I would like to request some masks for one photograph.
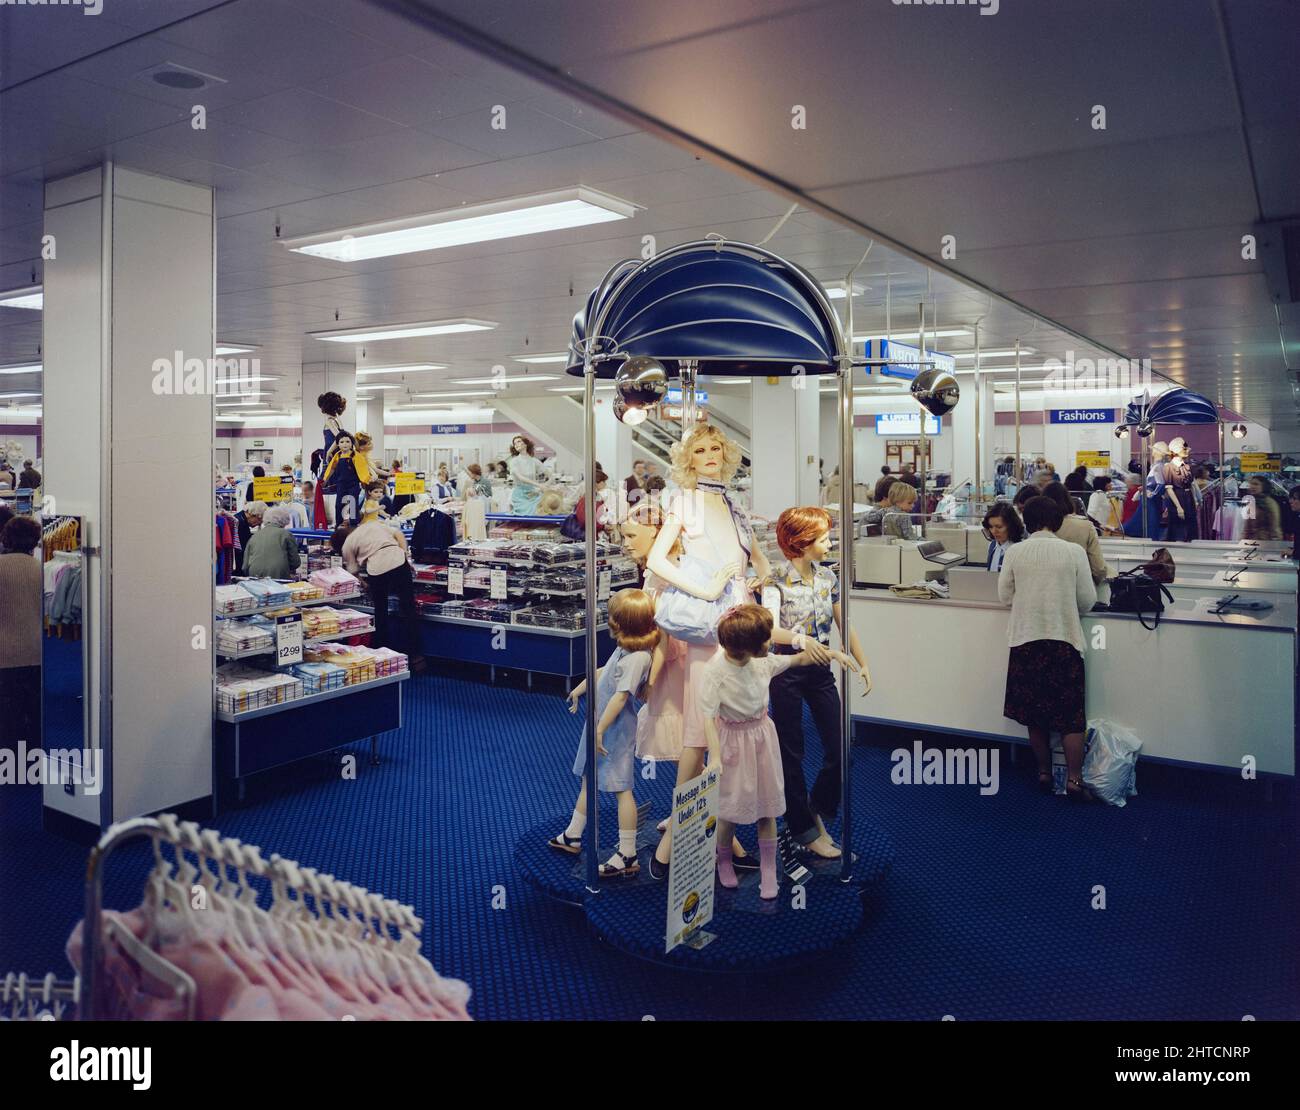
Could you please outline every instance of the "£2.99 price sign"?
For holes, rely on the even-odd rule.
[[[303,659],[303,622],[300,614],[276,617],[276,661],[278,666],[286,667],[301,663]]]

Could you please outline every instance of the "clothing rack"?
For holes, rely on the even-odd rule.
[[[175,985],[178,999],[193,1014],[194,981],[113,921],[106,922],[103,907],[104,866],[115,851],[124,844],[147,837],[153,844],[155,863],[149,882],[180,884],[181,912],[189,912],[190,893],[202,885],[212,903],[221,899],[242,914],[267,922],[286,921],[316,937],[324,948],[353,953],[428,994],[456,999],[461,1015],[470,990],[461,982],[443,979],[420,952],[419,935],[424,924],[412,908],[274,854],[264,860],[260,849],[166,813],[154,818],[134,818],[111,826],[91,851],[87,867],[81,965],[82,975],[80,1019],[101,1020],[110,1009],[112,984],[106,970],[106,949],[116,933],[137,946],[133,956],[144,957],[156,979]],[[270,909],[258,905],[259,889],[249,880],[254,877],[269,883],[273,895]],[[175,859],[170,863],[162,853],[162,846],[170,845]],[[197,857],[197,866],[190,863],[187,854]]]
[[[57,980],[52,972],[41,978],[30,978],[25,974],[11,973],[5,975],[0,988],[0,1019],[13,1021],[60,1020],[75,1013],[79,1002],[81,981],[79,977],[72,980]]]
[[[78,551],[80,547],[80,518],[73,516],[58,516],[43,522],[41,538],[44,561],[48,561],[54,551]]]

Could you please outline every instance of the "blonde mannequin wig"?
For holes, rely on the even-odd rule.
[[[723,447],[723,462],[719,479],[725,483],[734,477],[741,463],[741,449],[718,428],[710,424],[698,424],[677,443],[672,445],[670,454],[672,465],[671,476],[674,483],[681,489],[695,489],[697,476],[691,465],[693,451],[699,444],[715,438]]]

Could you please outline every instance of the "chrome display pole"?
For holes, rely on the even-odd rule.
[[[1023,472],[1021,454],[1021,341],[1017,337],[1015,349],[1015,469],[1022,472],[1017,477],[1017,487],[1023,480]]]
[[[1218,444],[1219,464],[1217,473],[1220,505],[1220,512],[1218,516],[1220,527],[1217,531],[1222,532],[1222,523],[1225,518],[1226,510],[1226,500],[1225,481],[1226,477],[1225,464],[1225,427],[1220,410],[1220,419],[1218,425]],[[1211,524],[1215,516],[1210,515]],[[1216,539],[1221,538],[1217,534]]]
[[[855,523],[854,476],[854,425],[852,381],[853,362],[852,357],[852,296],[847,298],[847,346],[839,357],[839,390],[840,482],[839,562],[841,645],[846,654],[849,650],[851,629],[850,599],[854,582],[852,559]],[[841,803],[842,819],[841,842],[842,850],[840,880],[848,883],[852,876],[851,759],[852,755],[851,674],[846,665],[840,665],[841,752]]]
[[[679,375],[683,392],[681,424],[681,439],[684,439],[697,422],[698,416],[696,401],[696,377],[698,361],[694,359],[682,359],[679,363]]]
[[[919,415],[920,448],[919,453],[921,516],[921,538],[925,538],[927,534],[928,508],[927,475],[927,440],[925,426],[926,410],[922,408]],[[925,322],[925,305],[923,300],[918,307],[920,316],[918,344],[919,349],[917,373],[921,373],[923,365],[927,364]]]
[[[597,526],[594,472],[595,429],[594,406],[595,363],[590,348],[584,355],[584,496],[586,520],[585,538],[586,602],[585,629],[587,690],[585,699],[586,737],[585,753],[587,820],[584,848],[586,855],[586,888],[593,895],[599,891],[598,851],[599,797],[597,782],[596,726],[597,720],[596,692],[598,663],[596,545]]]
[[[1149,468],[1147,458],[1149,436],[1143,437],[1139,428],[1138,432],[1139,446],[1139,459],[1141,487],[1141,496],[1140,508],[1142,519],[1142,536],[1144,540],[1149,538],[1147,474]]]
[[[980,331],[979,325],[977,322],[974,326],[974,364],[973,381],[974,385],[975,437],[974,487],[973,495],[977,514],[983,503],[982,486],[981,454],[982,450],[980,370],[981,370]]]

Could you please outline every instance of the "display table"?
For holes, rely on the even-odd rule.
[[[1176,598],[1151,632],[1132,614],[1089,613],[1082,621],[1086,643],[1086,709],[1088,720],[1107,719],[1130,728],[1143,742],[1141,758],[1241,772],[1243,757],[1252,756],[1261,775],[1295,775],[1296,613],[1282,605],[1261,615],[1209,616],[1196,598]],[[870,662],[874,690],[865,698],[854,683],[852,710],[855,720],[969,736],[1028,742],[1025,728],[1002,714],[1008,657],[1007,632],[1009,608],[986,602],[903,599],[887,590],[854,589],[849,614]],[[929,692],[918,697],[918,683]]]
[[[489,665],[494,682],[497,667],[526,671],[530,689],[534,672],[565,677],[567,692],[574,679],[586,674],[586,636],[583,630],[553,629],[522,625],[500,624],[449,616],[422,614],[420,619],[420,650],[426,656]],[[602,662],[612,652],[614,644],[605,625],[597,627],[597,654]]]
[[[232,779],[236,785],[238,799],[243,802],[247,776],[368,738],[371,743],[371,764],[378,763],[377,736],[402,727],[402,683],[410,677],[409,671],[368,681],[321,692],[267,707],[236,713],[219,711],[214,714],[213,777],[213,816],[220,812]]]

